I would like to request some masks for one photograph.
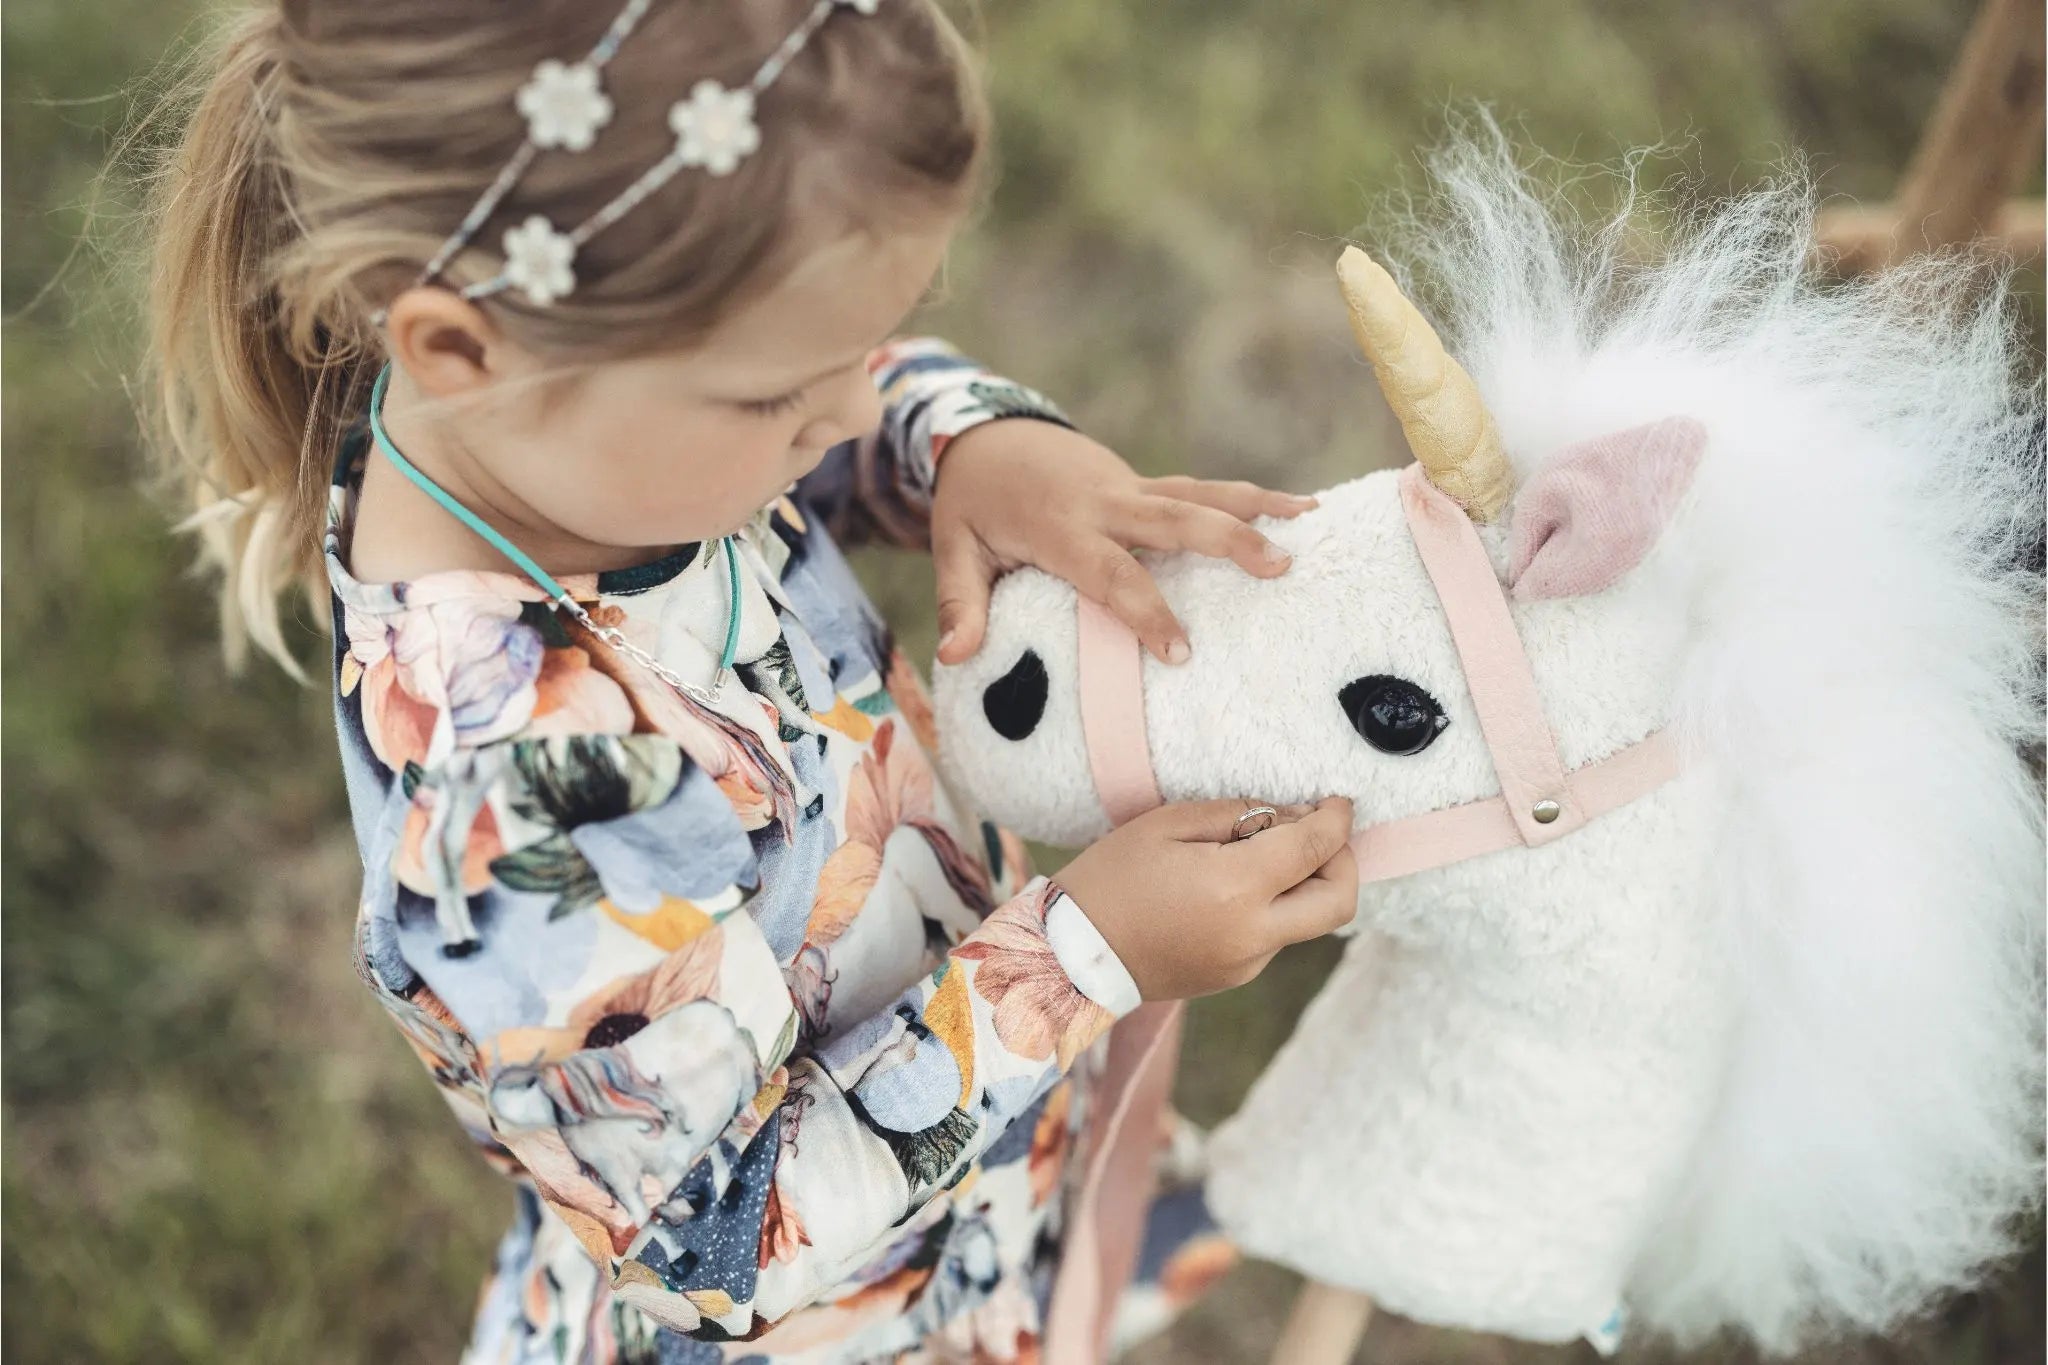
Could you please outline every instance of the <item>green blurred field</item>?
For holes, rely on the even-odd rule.
[[[459,1142],[417,1067],[352,979],[346,956],[356,879],[323,692],[296,689],[270,670],[229,678],[213,644],[211,609],[139,488],[132,421],[122,393],[135,331],[115,245],[133,198],[114,186],[95,232],[82,240],[95,174],[161,54],[192,25],[194,0],[14,0],[4,10],[5,377],[4,1356],[8,1362],[452,1362],[507,1194]],[[1147,468],[1234,472],[1308,490],[1391,456],[1386,430],[1350,351],[1323,264],[1378,194],[1408,175],[1447,98],[1486,97],[1549,150],[1593,161],[1651,140],[1686,141],[1680,161],[1715,186],[1752,183],[1786,147],[1805,148],[1834,194],[1882,198],[1904,161],[1970,14],[1968,0],[1215,0],[991,0],[983,9],[1007,167],[990,213],[963,244],[930,326],[1062,399],[1085,425]],[[1331,959],[1313,948],[1288,955],[1253,988],[1198,1005],[1182,1100],[1200,1118],[1226,1114]],[[1992,1365],[2043,1358],[2042,1260],[2038,1249],[2003,1281],[1902,1341],[1849,1348],[1830,1360]],[[1250,1269],[1142,1358],[1145,1363],[1258,1361],[1293,1287],[1283,1273]],[[1590,1359],[1586,1349],[1545,1352],[1385,1320],[1358,1358],[1402,1364]],[[929,648],[929,587],[917,562],[870,556],[871,582],[915,650]]]

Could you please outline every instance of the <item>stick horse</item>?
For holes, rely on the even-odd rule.
[[[1587,224],[1519,169],[1497,136],[1442,150],[1409,253],[1462,364],[1383,268],[1354,248],[1338,263],[1343,299],[1415,462],[1341,483],[1300,519],[1261,526],[1294,557],[1288,574],[1265,582],[1193,554],[1150,561],[1194,648],[1190,663],[1167,667],[1064,582],[1027,570],[999,583],[982,651],[938,676],[937,713],[953,779],[982,810],[1036,838],[1078,845],[1161,800],[1351,798],[1361,887],[1353,938],[1296,1032],[1210,1146],[1210,1206],[1240,1244],[1315,1281],[1280,1359],[1346,1359],[1370,1301],[1425,1322],[1551,1341],[1648,1333],[1691,1342],[1730,1328],[1777,1352],[1838,1331],[1884,1331],[1983,1274],[2038,1191],[2043,863],[2042,797],[2026,755],[2039,740],[2040,403],[1996,273],[1964,258],[1935,258],[1830,288],[1808,274],[1812,195],[1795,180],[1699,210],[1646,262],[1634,212]]]

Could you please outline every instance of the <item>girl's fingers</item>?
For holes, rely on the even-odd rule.
[[[1248,810],[1267,803],[1255,798],[1214,798],[1169,803],[1139,817],[1156,825],[1161,833],[1180,842],[1226,844],[1235,841],[1239,822]],[[1294,821],[1313,813],[1318,807],[1306,804],[1283,804],[1274,806],[1282,821]]]
[[[1064,575],[1123,622],[1156,657],[1170,664],[1184,663],[1190,654],[1184,631],[1148,571],[1127,549],[1104,537],[1082,553],[1082,562],[1090,567],[1082,575]]]
[[[1158,496],[1142,498],[1119,513],[1115,532],[1130,543],[1157,550],[1189,550],[1216,558],[1228,558],[1256,577],[1272,577],[1284,572],[1291,561],[1285,551],[1243,520],[1226,511],[1177,498]]]
[[[976,536],[969,530],[956,526],[949,532],[936,533],[933,550],[940,635],[937,653],[939,662],[949,665],[961,664],[977,652],[984,636],[995,571]]]
[[[1285,519],[1294,517],[1318,505],[1316,498],[1265,489],[1246,481],[1212,481],[1183,476],[1170,476],[1143,481],[1147,492],[1215,508],[1245,521],[1267,516]]]
[[[1265,926],[1279,945],[1300,942],[1334,932],[1350,922],[1356,914],[1358,882],[1355,856],[1348,843],[1307,879],[1273,899]]]
[[[1261,803],[1253,800],[1223,798],[1170,803],[1140,817],[1157,825],[1161,833],[1179,842],[1225,844],[1232,841],[1238,822],[1247,810]]]
[[[1347,853],[1352,821],[1352,804],[1342,797],[1332,797],[1319,803],[1314,811],[1296,821],[1282,823],[1229,846],[1229,852],[1251,878],[1253,889],[1271,899],[1311,879],[1325,864]]]

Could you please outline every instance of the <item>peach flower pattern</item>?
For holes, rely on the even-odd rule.
[[[995,1007],[995,1031],[1011,1051],[1030,1058],[1055,1058],[1061,1070],[1069,1068],[1077,1056],[1105,1033],[1116,1019],[1109,1011],[1082,993],[1051,946],[1045,927],[1046,915],[1058,888],[1041,880],[1033,892],[998,907],[972,939],[954,950],[955,957],[982,963],[974,978],[975,991]]]

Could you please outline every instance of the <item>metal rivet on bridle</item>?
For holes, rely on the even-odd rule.
[[[1562,808],[1559,802],[1551,799],[1543,799],[1534,804],[1531,811],[1532,818],[1538,823],[1547,825],[1556,821],[1562,813]]]

